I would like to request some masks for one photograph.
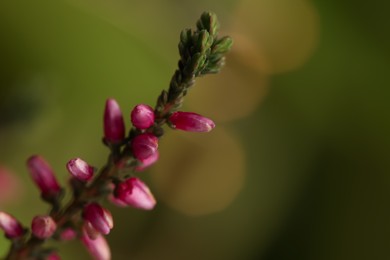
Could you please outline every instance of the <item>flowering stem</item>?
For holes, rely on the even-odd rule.
[[[30,259],[45,259],[54,252],[50,249],[41,249],[44,242],[53,235],[54,239],[60,240],[60,232],[71,226],[78,234],[92,255],[99,259],[109,259],[111,254],[102,234],[108,234],[113,225],[111,213],[104,209],[96,202],[105,197],[110,193],[122,204],[148,210],[152,209],[155,205],[155,199],[146,185],[137,178],[128,176],[126,172],[138,171],[158,160],[158,140],[164,133],[162,127],[166,124],[172,127],[186,131],[208,132],[215,126],[211,120],[194,113],[186,112],[178,112],[189,89],[195,82],[195,78],[203,75],[219,72],[224,63],[224,54],[230,49],[232,42],[230,37],[217,38],[219,25],[215,14],[206,11],[197,22],[197,30],[186,29],[181,33],[179,45],[180,58],[177,69],[172,78],[168,90],[163,90],[154,109],[141,103],[132,111],[131,116],[133,127],[126,138],[123,118],[119,106],[114,99],[107,99],[104,117],[104,144],[109,147],[111,151],[106,164],[92,181],[93,168],[78,157],[68,162],[67,167],[73,178],[70,183],[74,194],[68,205],[62,206],[62,191],[49,165],[39,156],[32,156],[27,163],[34,181],[41,190],[43,199],[53,205],[49,215],[36,217],[36,230],[32,229],[32,234],[27,240],[27,231],[23,230],[16,220],[7,214],[0,215],[0,228],[7,230],[12,237],[12,243],[6,260]],[[3,226],[1,216],[8,221],[13,221],[17,232]],[[115,186],[114,193],[110,184]]]
[[[114,156],[110,155],[107,163],[89,186],[82,190],[80,195],[74,197],[64,209],[60,212],[52,211],[51,216],[55,221],[57,225],[57,229],[60,229],[69,222],[72,221],[73,217],[82,210],[85,204],[92,200],[96,201],[103,197],[104,193],[98,191],[110,180],[109,178],[115,174],[118,170],[114,161]],[[37,248],[44,244],[45,240],[38,238],[32,235],[27,242],[26,240],[24,247],[17,246],[22,241],[14,241],[11,246],[9,253],[6,258],[6,260],[11,260],[24,259],[28,256],[33,255],[32,252]]]

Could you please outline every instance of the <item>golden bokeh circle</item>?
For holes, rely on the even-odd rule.
[[[239,55],[237,56],[246,64],[252,66],[263,73],[272,74],[287,72],[298,68],[305,64],[313,53],[318,43],[319,33],[319,16],[313,4],[308,0],[243,0],[239,2],[232,24],[232,35],[235,39],[235,48]]]
[[[211,132],[206,134],[190,133],[175,131],[163,138],[160,151],[161,156],[157,166],[152,168],[151,179],[153,183],[155,195],[168,205],[173,208],[187,215],[205,215],[225,209],[234,199],[242,188],[245,177],[245,158],[243,148],[234,136],[222,127],[217,127]]]
[[[227,64],[218,75],[209,75],[206,79],[200,78],[194,88],[190,90],[190,94],[186,99],[185,105],[191,110],[195,112],[211,118],[218,123],[222,122],[226,122],[242,118],[249,115],[256,109],[267,93],[268,87],[268,77],[246,66],[239,61],[233,49],[232,53],[227,58]]]

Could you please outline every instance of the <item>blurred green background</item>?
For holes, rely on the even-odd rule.
[[[43,155],[52,165],[63,184],[68,180],[65,163],[73,157],[80,157],[99,168],[105,161],[108,150],[101,144],[103,107],[106,97],[114,97],[121,105],[128,127],[130,110],[138,103],[154,104],[161,89],[166,88],[178,60],[177,45],[179,33],[183,28],[193,27],[202,11],[211,10],[217,13],[221,22],[221,34],[229,34],[235,39],[235,44],[222,73],[200,79],[187,98],[183,109],[200,113],[213,118],[218,126],[212,133],[203,135],[170,131],[160,142],[161,160],[147,172],[139,174],[150,186],[158,201],[156,211],[145,212],[134,209],[122,209],[106,203],[115,217],[115,227],[108,237],[114,259],[187,259],[266,260],[390,259],[390,101],[390,46],[388,9],[390,5],[383,1],[236,0],[190,1],[61,0],[5,1],[0,2],[0,166],[8,169],[19,182],[14,198],[0,201],[0,208],[12,213],[29,227],[32,216],[47,211],[47,206],[38,199],[38,191],[31,182],[24,164],[27,157],[36,153]],[[78,241],[59,245],[62,259],[86,259],[88,255]],[[0,255],[5,255],[9,241],[0,237]]]

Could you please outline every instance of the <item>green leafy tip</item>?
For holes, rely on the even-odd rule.
[[[159,99],[156,109],[160,114],[159,116],[161,120],[176,110],[181,106],[183,98],[187,93],[188,89],[195,83],[195,78],[204,75],[218,73],[225,63],[225,54],[232,48],[233,40],[228,36],[218,38],[219,22],[215,13],[209,12],[204,12],[196,24],[197,30],[186,29],[181,32],[180,36],[180,40],[178,45],[180,57],[178,64],[178,68],[172,77],[168,92],[163,92]]]

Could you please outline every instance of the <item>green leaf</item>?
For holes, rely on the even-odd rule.
[[[227,36],[226,36],[219,39],[215,42],[213,47],[212,50],[213,53],[224,53],[228,52],[231,48],[233,44],[233,41],[231,37]]]
[[[216,37],[219,29],[219,22],[215,13],[211,12],[203,12],[201,16],[197,23],[197,27],[199,31],[204,30],[204,29],[208,31],[210,35],[214,38]]]
[[[210,39],[210,34],[205,30],[203,30],[199,32],[199,34],[196,45],[198,50],[203,53],[208,49],[211,47],[213,41],[211,37]],[[210,40],[211,38],[211,42]]]

